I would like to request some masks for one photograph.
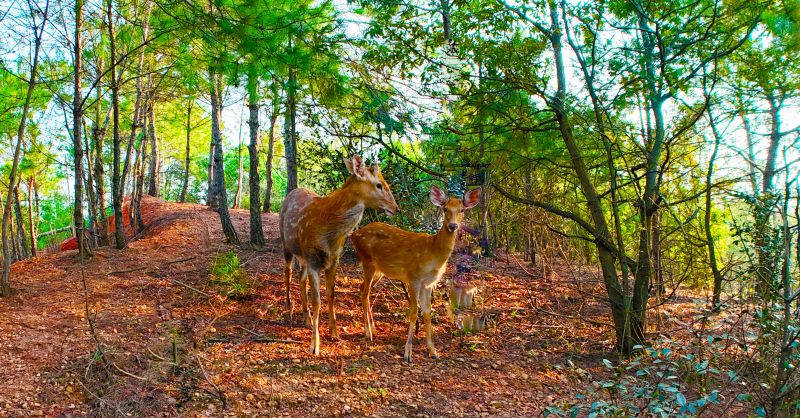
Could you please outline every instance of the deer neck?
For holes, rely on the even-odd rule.
[[[346,186],[336,190],[324,198],[324,203],[328,217],[327,221],[334,227],[331,233],[340,236],[349,234],[360,222],[365,208],[365,203],[359,198]]]
[[[444,254],[449,257],[455,245],[456,237],[458,230],[451,232],[447,229],[447,225],[443,223],[442,227],[440,229],[433,237],[433,246],[435,250]]]

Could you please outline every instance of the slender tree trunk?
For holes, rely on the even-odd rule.
[[[242,124],[244,109],[245,106],[243,102],[241,113],[240,111],[239,126],[239,144],[237,149],[238,155],[237,187],[235,193],[234,200],[232,208],[236,209],[240,208],[243,188],[243,178],[244,174],[243,161],[243,152],[242,129]]]
[[[216,199],[217,194],[216,187],[214,164],[215,156],[215,145],[213,139],[213,132],[212,135],[212,140],[210,144],[209,153],[208,171],[207,198],[207,205],[213,210],[218,210],[218,202]],[[224,184],[224,178],[223,181]]]
[[[553,49],[557,80],[557,92],[555,96],[547,98],[548,103],[554,112],[562,138],[570,155],[574,171],[579,180],[581,190],[587,200],[589,211],[594,224],[598,255],[605,287],[611,307],[613,321],[615,325],[617,348],[624,353],[629,353],[633,350],[633,346],[640,343],[631,331],[630,314],[630,302],[627,293],[620,285],[615,264],[615,256],[611,250],[601,243],[610,241],[610,235],[608,225],[603,212],[599,196],[592,182],[573,132],[571,122],[565,107],[567,77],[564,66],[561,39],[562,30],[558,17],[558,7],[555,0],[549,2],[551,26],[550,30],[545,33],[549,40]]]
[[[103,145],[111,115],[111,110],[110,106],[106,113],[102,127],[99,125],[100,121],[100,106],[102,94],[102,88],[98,85],[96,112],[93,132],[94,150],[94,182],[96,202],[97,220],[96,224],[98,229],[99,245],[104,246],[109,244],[107,215],[106,212],[105,187],[104,181],[105,175],[105,171],[103,159]]]
[[[181,190],[180,199],[179,199],[181,203],[186,203],[189,185],[190,167],[190,155],[191,133],[192,128],[191,125],[191,115],[193,103],[193,100],[189,100],[187,107],[186,136],[186,142],[185,155],[184,168],[183,185]]]
[[[81,35],[83,20],[83,0],[76,0],[75,9],[74,69],[73,119],[74,177],[75,192],[73,218],[75,227],[79,253],[82,258],[90,256],[91,252],[86,238],[83,209],[83,183],[84,179],[83,162],[82,124],[83,120],[83,101],[81,84],[83,41]]]
[[[160,197],[159,184],[160,186],[160,156],[157,136],[155,127],[154,104],[151,102],[148,108],[147,116],[148,118],[148,131],[150,143],[150,153],[151,157],[149,171],[149,178],[148,195],[155,197]]]
[[[147,152],[147,147],[149,135],[147,125],[143,123],[143,127],[141,139],[139,143],[139,149],[137,155],[137,162],[134,173],[134,189],[131,204],[130,217],[131,215],[131,227],[138,233],[144,229],[144,224],[141,215],[141,203],[144,192],[145,182],[145,168]]]
[[[294,68],[289,73],[289,77],[287,89],[287,102],[286,113],[284,121],[284,138],[285,154],[287,173],[287,193],[298,187],[297,158],[296,118],[296,93],[297,83]]]
[[[275,138],[275,127],[279,112],[278,98],[276,96],[274,99],[273,109],[270,118],[269,132],[265,171],[266,179],[266,188],[263,208],[263,212],[269,213],[271,209],[271,200],[273,189],[273,178],[272,174],[273,166],[274,144]]]
[[[712,196],[712,179],[716,157],[721,140],[721,135],[717,128],[716,122],[709,106],[707,111],[712,132],[714,136],[714,145],[712,153],[709,158],[708,169],[706,175],[705,209],[704,226],[709,256],[709,261],[713,276],[713,284],[712,309],[716,311],[720,308],[723,278],[717,263],[716,256],[715,241],[712,233],[711,226]]]
[[[249,158],[250,165],[249,170],[249,182],[250,204],[249,208],[250,216],[250,240],[252,245],[264,245],[264,237],[261,218],[260,193],[260,179],[258,169],[258,159],[259,119],[258,115],[259,111],[259,107],[256,96],[251,98],[248,104],[249,112],[249,118],[248,122],[250,137],[250,142],[248,146]],[[257,85],[257,79],[250,77],[254,81],[248,80],[248,81]]]
[[[756,271],[757,275],[756,291],[764,302],[768,303],[780,297],[778,290],[781,284],[777,282],[778,260],[768,247],[772,237],[773,214],[777,202],[773,184],[777,172],[776,167],[781,138],[781,128],[780,109],[782,105],[783,97],[776,97],[776,91],[768,91],[766,99],[770,105],[769,113],[770,131],[766,162],[764,167],[760,194],[754,215],[755,222],[754,231],[754,238],[757,263]]]
[[[777,172],[776,167],[778,153],[781,137],[780,131],[781,127],[780,109],[782,106],[783,97],[776,97],[774,92],[767,93],[767,100],[770,105],[769,115],[770,119],[770,128],[769,143],[767,153],[767,158],[763,172],[762,185],[762,193],[765,194],[772,192],[773,188],[773,181]]]
[[[86,175],[84,186],[86,190],[89,227],[88,234],[89,243],[91,248],[95,248],[98,242],[97,229],[97,218],[99,217],[95,192],[93,174],[94,170],[93,165],[93,154],[88,133],[89,131],[85,123],[83,124],[84,134],[84,154],[86,157],[86,167],[84,171]]]
[[[638,341],[644,341],[644,334],[646,330],[646,315],[649,293],[650,281],[653,274],[653,268],[650,257],[652,240],[653,218],[658,208],[657,197],[656,193],[659,185],[659,166],[665,138],[665,123],[662,109],[665,98],[656,84],[655,59],[653,32],[647,24],[646,17],[641,13],[638,20],[640,35],[643,40],[643,53],[647,100],[654,118],[655,126],[653,134],[648,136],[647,145],[645,183],[640,206],[640,232],[636,272],[633,285],[631,327],[634,338]]]
[[[12,217],[10,226],[11,230],[11,241],[12,255],[11,259],[13,263],[21,259],[20,254],[20,249],[18,243],[18,234],[14,232],[16,229],[16,220],[12,212]]]
[[[119,82],[117,77],[116,44],[113,15],[112,10],[112,0],[106,0],[106,10],[107,24],[109,33],[110,51],[110,86],[112,93],[112,113],[113,117],[112,148],[113,160],[112,165],[112,197],[113,213],[115,229],[115,248],[120,249],[124,248],[127,244],[124,232],[123,215],[122,210],[124,189],[125,187],[124,170],[121,170],[121,149],[119,95]],[[129,153],[132,148],[132,144],[129,144]]]
[[[211,200],[216,202],[216,210],[220,216],[223,231],[228,241],[233,244],[238,244],[239,242],[235,229],[231,221],[227,205],[226,190],[224,176],[222,141],[221,126],[220,128],[222,107],[221,99],[222,87],[217,75],[211,74],[211,99],[212,121],[212,142],[214,153],[213,167],[215,182],[214,190],[216,195],[211,196]]]
[[[133,111],[133,115],[131,129],[124,166],[121,177],[121,187],[124,189],[126,181],[131,169],[131,160],[137,136],[136,132],[138,127],[144,128],[144,93],[142,79],[142,75],[144,63],[145,48],[142,48],[137,64],[136,81],[136,98]],[[146,41],[149,35],[150,26],[147,22],[154,3],[148,1],[143,20],[145,23],[142,30],[142,42]]]
[[[21,208],[19,187],[20,179],[18,179],[14,192],[14,207],[16,219],[16,227],[20,252],[20,259],[25,259],[29,257],[29,253],[27,237],[24,227],[25,221]]]
[[[37,240],[37,226],[38,210],[34,213],[33,196],[33,189],[32,185],[34,181],[32,177],[27,180],[27,195],[28,215],[30,236],[31,254],[34,258],[38,255]]]

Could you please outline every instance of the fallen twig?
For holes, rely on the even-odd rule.
[[[202,373],[205,379],[217,392],[217,394],[211,394],[218,398],[222,403],[223,409],[226,405],[226,398],[224,393],[220,387],[212,382],[206,372],[201,361],[202,356],[198,353],[195,353],[195,357]]]
[[[281,339],[274,338],[264,336],[260,337],[256,337],[252,338],[252,342],[267,343],[276,343],[297,344],[302,344],[305,342],[295,340]]]
[[[208,298],[212,297],[213,296],[196,288],[190,285],[176,279],[170,278],[166,278],[169,280],[174,283],[178,284],[196,292]]]
[[[118,371],[127,376],[143,381],[147,381],[147,379],[129,372],[121,368],[115,363],[112,362],[113,367]]]
[[[107,276],[123,274],[133,272],[145,270],[148,268],[146,267],[136,267],[138,268],[133,268],[129,269],[112,271],[108,273],[107,272]]]
[[[242,326],[235,327],[241,329],[253,335],[252,342],[273,343],[301,344],[304,343],[301,341],[294,340],[288,339],[282,339],[270,337],[263,334],[258,333]]]

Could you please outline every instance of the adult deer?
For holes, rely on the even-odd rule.
[[[470,191],[461,199],[448,196],[440,189],[432,185],[430,192],[430,199],[433,204],[443,209],[444,221],[440,230],[434,235],[406,231],[399,228],[378,222],[372,223],[360,229],[350,237],[364,268],[364,280],[361,287],[361,294],[366,338],[371,341],[375,328],[369,300],[372,285],[383,276],[401,281],[408,290],[410,308],[408,338],[405,346],[404,361],[411,363],[414,328],[418,313],[418,308],[421,308],[426,330],[426,341],[430,357],[438,357],[432,338],[431,313],[431,302],[432,292],[445,270],[448,259],[453,250],[456,238],[456,233],[463,219],[465,210],[476,206],[480,200],[481,188]]]
[[[398,207],[392,194],[377,165],[367,167],[360,156],[343,159],[350,176],[341,188],[324,197],[304,188],[299,188],[290,192],[283,201],[279,218],[281,239],[285,260],[286,306],[290,313],[292,308],[290,289],[293,260],[297,260],[301,270],[300,291],[305,321],[312,329],[310,352],[319,356],[320,348],[318,325],[320,274],[325,274],[331,338],[338,338],[334,308],[335,275],[341,251],[346,238],[360,222],[366,207],[384,210],[389,216],[397,212]],[[306,289],[308,277],[311,281],[312,312],[309,314]]]

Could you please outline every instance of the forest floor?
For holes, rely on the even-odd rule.
[[[336,310],[341,340],[329,339],[324,291],[321,312],[322,355],[313,358],[307,352],[310,335],[295,301],[295,314],[290,321],[284,307],[283,266],[275,214],[262,215],[267,244],[264,248],[225,245],[217,214],[200,205],[169,203],[146,197],[142,204],[146,232],[123,250],[101,248],[82,267],[75,250],[50,254],[13,264],[12,283],[19,291],[16,296],[0,300],[0,416],[83,416],[87,415],[198,416],[538,416],[547,405],[571,401],[594,380],[607,374],[602,359],[615,359],[608,309],[596,295],[602,295],[595,271],[553,261],[546,273],[508,255],[479,265],[483,307],[494,314],[494,325],[478,335],[461,335],[446,315],[444,293],[435,296],[434,330],[440,359],[427,357],[422,330],[414,344],[414,363],[408,366],[401,361],[407,326],[405,316],[406,304],[402,289],[390,280],[380,281],[373,292],[378,335],[373,343],[364,342],[359,296],[360,267],[351,252],[345,251],[338,274]],[[257,282],[252,298],[237,301],[226,298],[210,280],[209,266],[215,256],[234,250],[244,270]],[[672,315],[689,315],[686,300],[661,307],[667,328]],[[240,237],[247,241],[248,211],[232,210],[231,215]],[[294,281],[294,299],[298,301],[299,285]]]

